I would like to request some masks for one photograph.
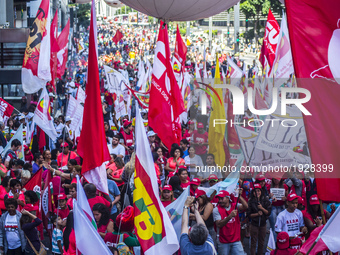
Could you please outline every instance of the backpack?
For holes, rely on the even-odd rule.
[[[116,246],[116,247],[118,250],[120,255],[133,255],[133,254],[130,250],[130,249],[123,241],[123,234],[121,234],[119,240],[119,242]]]

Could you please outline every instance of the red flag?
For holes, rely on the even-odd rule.
[[[45,170],[48,171],[47,174],[45,181],[43,190],[41,194],[40,204],[41,202],[40,209],[43,223],[44,227],[48,233],[51,240],[52,236],[52,232],[48,225],[49,220],[48,218],[50,215],[54,210],[54,204],[52,196],[51,188],[53,187],[52,184],[52,178],[51,173],[49,170]]]
[[[42,172],[42,168],[40,168],[32,177],[24,186],[23,188],[25,188],[27,190],[35,191],[40,199],[41,190]]]
[[[171,63],[170,56],[169,39],[168,41],[167,25],[161,22],[160,27],[154,60],[154,63],[150,93],[149,116],[148,114],[149,124],[158,135],[166,147],[170,149],[173,143],[180,143],[181,135],[181,127],[179,121],[179,116],[184,110],[184,105],[182,96],[174,75]]]
[[[173,61],[174,59],[173,68],[175,73],[178,73],[183,72],[184,65],[185,65],[187,50],[187,48],[185,44],[182,39],[179,29],[178,24],[177,26],[176,42],[175,46],[174,55]]]
[[[340,202],[340,193],[335,191],[339,190],[340,184],[340,158],[338,154],[340,150],[340,137],[338,133],[340,122],[338,115],[340,107],[340,85],[334,80],[340,77],[339,68],[339,51],[340,47],[339,42],[339,19],[340,1],[336,0],[285,0],[286,6],[288,25],[295,71],[298,86],[307,89],[311,94],[311,99],[303,106],[313,115],[304,115],[304,121],[312,162],[315,167],[327,165],[326,172],[315,171],[315,175],[318,189],[317,190],[319,199],[326,201],[335,201]]]
[[[60,78],[62,77],[65,71],[66,64],[68,56],[68,46],[69,38],[70,22],[70,18],[58,38],[58,42],[59,50],[57,54],[57,77]]]
[[[310,236],[302,246],[299,251],[303,254],[306,254],[315,241],[324,226],[319,226],[321,227],[318,227],[311,232]],[[322,251],[324,251],[328,250],[328,248],[321,238],[320,238],[312,250],[309,254],[311,255],[315,255]]]
[[[1,119],[5,121],[11,116],[14,109],[14,107],[7,102],[1,98],[0,99],[0,121]]]
[[[56,91],[55,85],[55,81],[57,70],[57,52],[59,51],[58,42],[57,44],[58,30],[58,10],[56,10],[54,17],[51,24],[50,38],[51,48],[51,56],[50,60],[51,74],[51,79],[52,77],[51,83],[53,87],[54,91]]]
[[[103,162],[108,161],[110,156],[106,142],[106,137],[104,127],[104,123],[101,99],[99,83],[99,73],[97,55],[97,32],[95,8],[95,4],[92,4],[91,11],[91,17],[89,41],[88,73],[87,77],[86,96],[84,107],[82,130],[78,147],[78,153],[83,158],[82,173],[88,182],[92,183],[101,191],[108,194],[107,179],[105,167],[103,166]]]
[[[112,39],[112,41],[116,44],[123,38],[123,34],[121,33],[119,29],[115,32],[117,33],[115,35]]]
[[[46,82],[51,80],[50,55],[51,46],[50,43],[50,17],[49,13],[50,1],[48,0],[42,0],[37,13],[36,18],[33,23],[32,26],[27,43],[22,68],[22,72],[21,76],[22,80],[22,85],[24,92],[28,94],[32,94],[36,92],[41,88],[45,87]]]
[[[280,27],[270,9],[269,9],[265,33],[261,50],[260,61],[263,67],[265,67],[265,63],[267,62],[271,68],[273,64],[275,58],[275,54],[279,36],[280,28]]]

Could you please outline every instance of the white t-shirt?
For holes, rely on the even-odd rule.
[[[59,124],[56,128],[56,130],[58,137],[61,136],[63,128],[64,128],[64,124],[60,123]]]
[[[185,164],[195,164],[196,166],[203,167],[203,165],[204,165],[202,160],[200,156],[196,155],[192,158],[191,159],[189,155],[184,158],[185,162]],[[188,168],[190,173],[197,173],[197,168],[195,167],[190,167]]]
[[[5,226],[6,236],[8,243],[8,248],[11,249],[15,249],[21,246],[21,242],[19,232],[18,225],[19,223],[17,219],[17,216],[15,215],[12,216],[8,214],[5,221]]]
[[[280,232],[284,231],[287,232],[290,237],[293,237],[300,232],[300,228],[304,226],[303,214],[302,213],[299,209],[294,209],[296,210],[292,213],[288,212],[286,208],[285,210],[280,213],[277,217],[276,223],[275,226],[275,230],[276,232]]]
[[[110,154],[123,155],[121,156],[125,157],[125,149],[123,145],[119,144],[118,145],[116,148],[113,148],[111,143],[109,144],[108,145],[109,152]]]

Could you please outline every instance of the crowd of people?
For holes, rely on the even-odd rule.
[[[113,102],[115,98],[107,91],[104,71],[102,65],[109,65],[128,77],[131,87],[135,88],[138,81],[138,61],[143,57],[153,56],[156,33],[152,30],[141,27],[130,28],[126,26],[121,27],[124,36],[116,45],[112,40],[116,26],[101,25],[98,29],[101,87],[104,99],[102,103],[106,140],[111,159],[106,163],[107,179],[109,194],[99,194],[94,185],[86,182],[82,175],[82,159],[77,152],[78,139],[70,128],[73,119],[65,115],[69,96],[77,97],[77,88],[86,88],[86,50],[78,54],[74,54],[68,70],[63,79],[56,80],[56,92],[51,84],[47,84],[58,138],[55,143],[46,136],[42,138],[38,127],[35,127],[31,144],[27,143],[26,133],[31,125],[38,97],[34,95],[29,105],[26,97],[22,97],[21,113],[12,115],[5,123],[0,121],[0,138],[2,149],[10,142],[10,148],[0,158],[0,207],[1,211],[0,226],[0,249],[6,254],[38,254],[45,247],[41,244],[43,217],[39,208],[40,200],[35,191],[25,190],[25,184],[42,170],[42,187],[51,173],[53,192],[52,197],[54,208],[49,214],[49,221],[53,226],[44,229],[50,234],[53,254],[77,254],[72,207],[72,200],[77,197],[76,177],[79,176],[94,216],[99,234],[114,254],[129,252],[140,253],[140,244],[134,232],[133,217],[133,200],[135,159],[134,110],[130,115],[116,116]],[[250,242],[249,254],[263,254],[266,249],[266,237],[271,229],[275,237],[277,249],[271,254],[295,254],[316,227],[321,226],[335,211],[338,205],[333,203],[328,204],[327,210],[322,210],[318,199],[315,179],[301,172],[293,176],[283,176],[274,179],[261,174],[253,178],[242,174],[238,182],[238,195],[222,190],[207,196],[207,190],[225,179],[229,173],[219,171],[215,162],[215,155],[208,152],[208,138],[209,116],[199,114],[197,100],[189,111],[189,121],[182,125],[182,141],[167,148],[148,123],[148,111],[143,109],[142,114],[158,180],[160,200],[165,207],[180,197],[184,190],[190,189],[190,195],[186,200],[183,212],[179,254],[198,254],[204,252],[208,254],[241,254],[245,253],[246,242]],[[187,56],[186,67],[189,72],[194,73],[194,64],[203,60],[199,48],[194,45]],[[207,69],[214,77],[214,53],[220,50],[217,46],[207,50]],[[11,139],[18,129],[20,124],[24,125],[24,140]],[[220,60],[223,69],[227,54],[220,51]],[[285,191],[279,197],[271,191],[278,188]],[[242,63],[235,57],[235,62],[241,67]],[[43,138],[47,141],[42,147],[40,142]],[[24,155],[19,155],[23,146]],[[169,39],[174,44],[174,36]]]

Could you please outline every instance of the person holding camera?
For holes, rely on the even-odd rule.
[[[202,218],[198,209],[198,202],[194,203],[196,197],[190,196],[185,200],[182,217],[182,224],[180,240],[180,250],[182,255],[209,254],[217,254],[213,244],[213,240],[209,234],[209,232]],[[195,217],[197,223],[190,229],[190,233],[188,228],[189,216],[188,218],[190,207],[194,212]]]

